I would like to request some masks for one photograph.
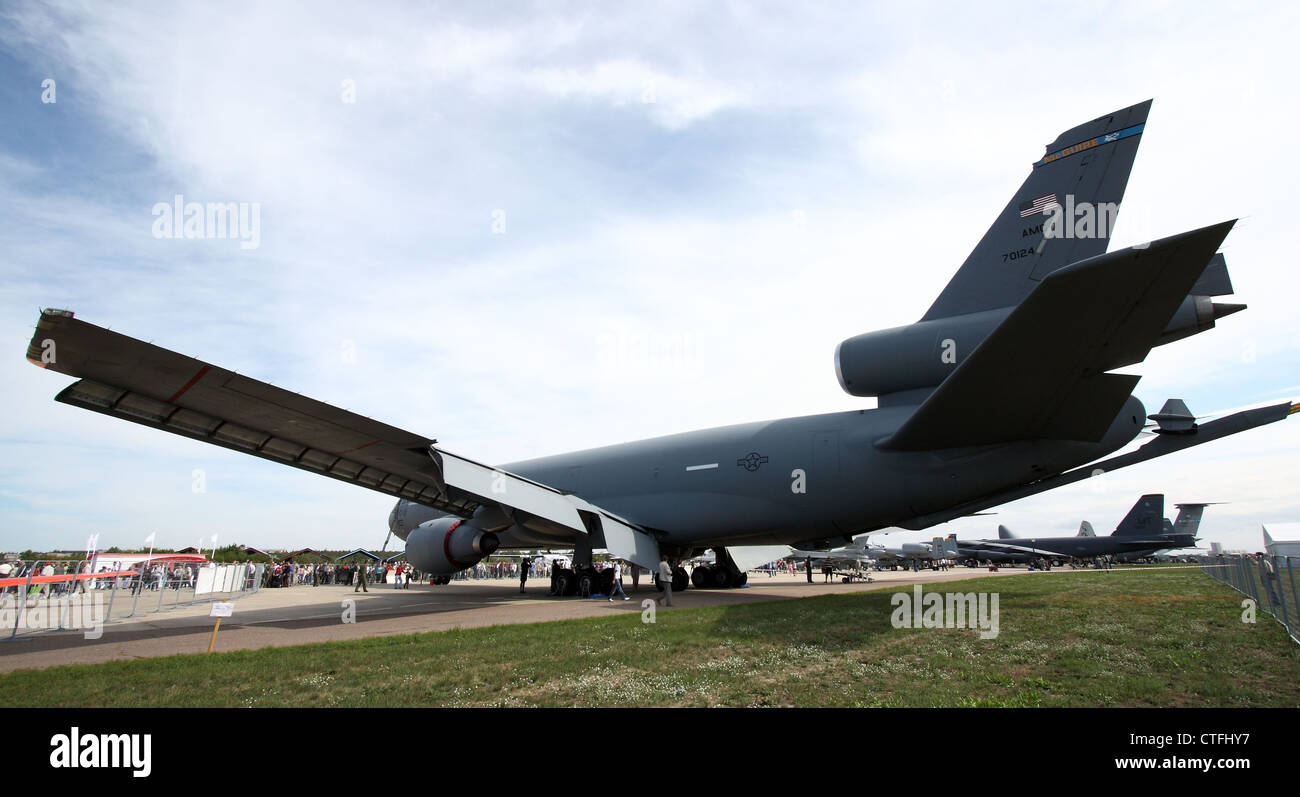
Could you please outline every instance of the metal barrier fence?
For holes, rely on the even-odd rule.
[[[106,561],[102,554],[97,560],[22,560],[0,563],[0,642],[15,640],[24,634],[56,630],[82,630],[87,632],[134,617],[191,606],[203,602],[227,600],[261,591],[265,565],[230,564],[183,562],[157,556],[145,563],[130,565]]]
[[[1296,570],[1300,568],[1300,557],[1273,555],[1226,554],[1201,557],[1202,571],[1216,580],[1233,588],[1255,601],[1257,607],[1265,610],[1283,625],[1293,640],[1300,644],[1300,594],[1297,590]]]

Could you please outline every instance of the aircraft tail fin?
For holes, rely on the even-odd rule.
[[[1206,506],[1213,505],[1208,503],[1180,503],[1175,505],[1179,512],[1173,524],[1172,533],[1188,534],[1194,537],[1197,533]]]
[[[998,535],[999,539],[1015,539],[1015,535],[1009,528],[1004,525],[998,525]]]
[[[1096,535],[1094,529],[1089,521],[1085,520],[1081,522],[1077,536],[1080,537],[1095,537]]]
[[[1044,156],[1034,164],[1029,175],[921,320],[941,318],[1017,305],[1045,276],[1067,264],[1105,253],[1152,102],[1148,100],[1064,131],[1047,147]]]
[[[945,538],[933,537],[931,544],[932,555],[934,558],[949,559],[957,558],[960,552],[955,532]]]
[[[1162,525],[1164,518],[1164,494],[1149,494],[1141,497],[1112,534],[1112,536],[1154,536],[1163,532]]]

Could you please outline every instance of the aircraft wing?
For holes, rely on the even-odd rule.
[[[1225,222],[1136,247],[1096,256],[1051,273],[955,369],[882,446],[899,450],[928,450],[992,444],[1028,439],[1101,440],[1140,377],[1105,373],[1143,360],[1209,263],[1234,222]]]
[[[43,310],[26,356],[33,364],[80,379],[56,395],[58,401],[344,481],[467,518],[482,506],[496,506],[515,523],[539,518],[580,533],[603,531],[610,552],[648,567],[658,563],[657,542],[644,531],[578,497],[443,450],[431,439],[82,321],[66,310]]]

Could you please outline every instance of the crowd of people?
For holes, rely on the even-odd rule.
[[[291,561],[269,563],[264,569],[262,586],[268,588],[303,586],[339,585],[352,586],[357,584],[363,569],[366,582],[370,584],[389,583],[396,588],[407,588],[413,582],[418,582],[422,575],[409,564],[403,562],[375,563],[299,563]]]
[[[141,568],[130,576],[112,576],[123,569],[120,562],[104,563],[94,570],[89,561],[74,562],[70,561],[5,561],[0,564],[0,578],[28,578],[96,574],[95,578],[81,578],[62,581],[32,583],[26,588],[29,595],[44,595],[59,596],[75,592],[84,594],[90,590],[105,590],[115,587],[129,589],[133,592],[189,588],[196,584],[198,567],[196,563],[158,562]],[[9,586],[3,592],[17,593],[22,587]]]

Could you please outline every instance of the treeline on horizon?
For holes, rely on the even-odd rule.
[[[212,551],[204,549],[200,553],[212,561],[222,563],[245,562],[266,563],[283,560],[292,555],[295,561],[314,562],[332,562],[356,549],[316,550],[300,553],[293,551],[269,551],[261,553],[249,552],[244,545],[228,545]],[[28,549],[18,554],[19,559],[26,561],[38,560],[61,561],[80,561],[86,558],[86,551],[62,551],[40,552]],[[115,546],[95,552],[100,556],[116,554],[149,554],[149,548],[124,549]],[[158,547],[152,549],[154,555],[178,553],[180,549]],[[384,559],[403,552],[397,551],[370,551]]]

